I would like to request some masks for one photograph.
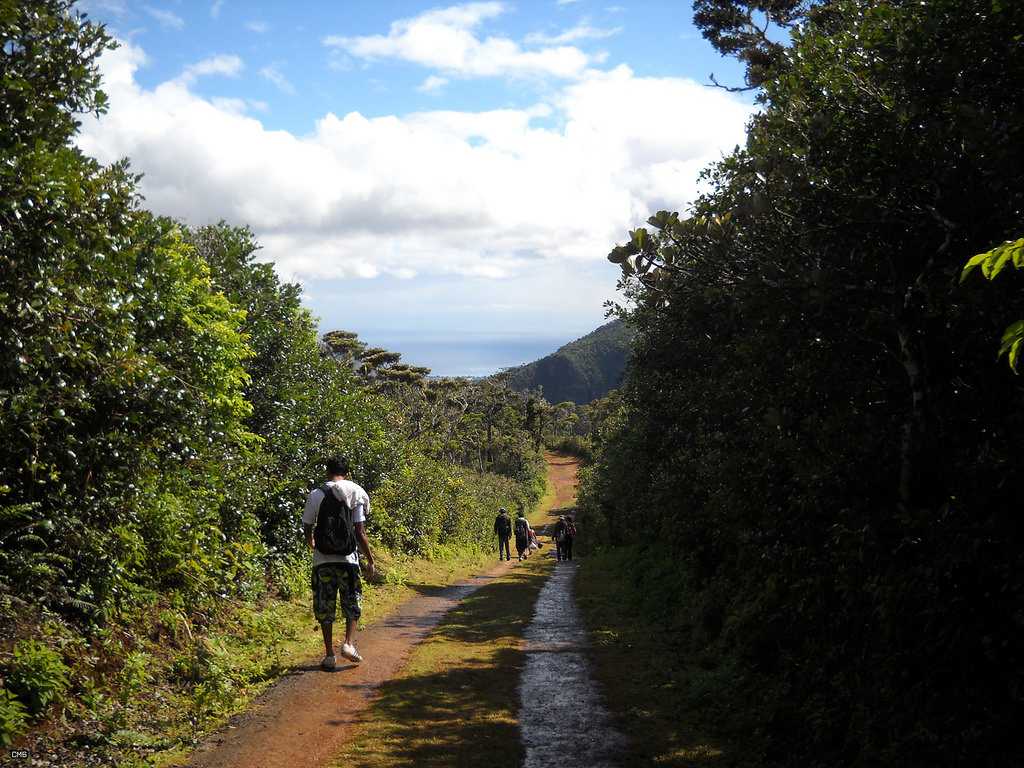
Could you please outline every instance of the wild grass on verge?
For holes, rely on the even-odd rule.
[[[382,768],[411,765],[468,768],[518,768],[523,758],[517,722],[518,698],[517,683],[526,658],[521,648],[521,637],[532,618],[534,604],[553,563],[551,559],[538,553],[463,600],[413,653],[402,674],[382,686],[378,698],[359,724],[357,736],[336,759],[335,765],[351,768]]]
[[[644,592],[657,586],[639,582],[630,576],[637,550],[628,549],[588,556],[581,561],[576,581],[576,598],[590,635],[595,673],[604,690],[610,711],[631,743],[630,765],[675,766],[682,768],[720,768],[756,765],[737,743],[735,722],[728,722],[728,709],[715,701],[720,675],[729,673],[710,659],[689,659],[679,652],[666,622],[652,617],[659,614],[643,609],[651,597]]]
[[[307,568],[297,568],[290,596],[266,596],[254,601],[224,600],[191,614],[169,605],[155,604],[142,613],[94,631],[88,641],[58,619],[34,622],[40,627],[39,636],[49,645],[59,649],[67,663],[67,692],[57,714],[45,720],[19,744],[44,765],[116,765],[122,768],[175,765],[185,759],[193,745],[238,712],[289,669],[322,653],[319,628],[311,615]],[[393,555],[377,550],[386,575],[379,584],[365,585],[363,626],[380,619],[423,587],[442,587],[480,570],[491,554],[445,552],[445,559],[427,560]]]

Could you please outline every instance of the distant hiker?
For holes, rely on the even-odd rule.
[[[566,534],[566,520],[565,516],[559,516],[558,520],[553,527],[552,536],[556,544],[556,560],[560,561],[566,559],[564,549]]]
[[[510,549],[510,541],[512,534],[512,522],[506,509],[502,507],[494,522],[494,532],[497,534],[499,542],[499,561],[504,559],[511,560]]]
[[[363,659],[354,646],[353,639],[361,613],[362,592],[360,579],[359,548],[365,555],[368,573],[374,575],[374,561],[365,532],[365,522],[369,509],[369,496],[362,487],[348,479],[350,465],[345,457],[332,457],[326,460],[327,482],[309,493],[302,518],[305,541],[313,550],[312,590],[313,594],[313,612],[322,629],[325,651],[321,666],[328,671],[336,668],[332,633],[336,612],[336,596],[341,591],[342,612],[346,620],[345,640],[340,649],[342,657],[359,663]]]
[[[577,534],[577,529],[572,515],[565,515],[565,534],[562,547],[563,559],[572,561],[573,557],[573,546],[574,540]]]
[[[527,551],[529,543],[529,536],[530,526],[524,515],[523,510],[518,510],[514,526],[515,540],[518,556],[518,560],[521,561]]]

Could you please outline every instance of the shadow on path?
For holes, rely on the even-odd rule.
[[[520,641],[545,578],[538,568],[516,568],[503,579],[478,589],[445,617],[413,658],[402,677],[380,685],[377,699],[355,725],[356,737],[335,760],[336,765],[357,768],[380,768],[384,766],[455,766],[459,768],[519,768],[523,757],[518,738],[516,685],[526,659]]]

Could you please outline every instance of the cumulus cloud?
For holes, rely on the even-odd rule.
[[[506,37],[492,36],[480,39],[475,32],[482,23],[506,12],[505,4],[498,2],[481,2],[430,10],[414,17],[393,22],[387,35],[375,35],[351,37],[332,35],[324,38],[323,45],[361,60],[397,59],[439,70],[449,75],[463,77],[528,76],[549,76],[564,79],[580,78],[595,60],[578,48],[560,45],[539,50],[525,50],[516,42]]]
[[[251,225],[283,276],[305,280],[348,277],[458,275],[484,279],[532,277],[543,283],[554,266],[601,262],[612,244],[659,206],[679,210],[696,194],[697,171],[741,141],[751,107],[730,95],[681,78],[639,78],[627,66],[590,74],[560,90],[558,97],[530,108],[476,112],[435,110],[400,116],[324,115],[306,136],[268,128],[249,114],[252,104],[201,99],[181,77],[147,89],[135,77],[146,58],[141,48],[125,42],[100,61],[111,110],[98,120],[86,118],[79,142],[84,151],[107,163],[127,155],[144,175],[142,189],[150,209],[198,224],[223,220]],[[231,67],[211,64],[205,68],[219,72]]]
[[[162,27],[178,30],[184,29],[185,21],[179,16],[173,12],[165,9],[148,6],[145,9],[147,13],[159,23]]]
[[[225,0],[214,0],[210,7],[210,16],[213,18],[219,18],[222,9],[225,3]]]
[[[245,28],[248,30],[257,34],[264,34],[271,28],[267,22],[259,20],[251,20],[245,23]]]

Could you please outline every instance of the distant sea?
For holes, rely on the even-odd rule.
[[[461,376],[480,377],[489,375],[502,369],[528,363],[550,354],[579,335],[531,337],[499,335],[468,335],[458,338],[426,335],[375,333],[360,334],[361,340],[373,346],[377,346],[401,353],[403,362],[428,367],[434,376]]]

